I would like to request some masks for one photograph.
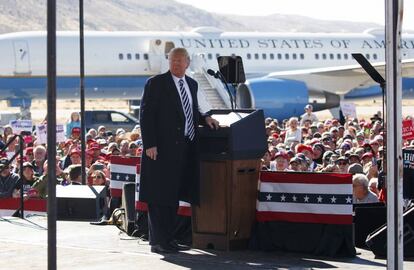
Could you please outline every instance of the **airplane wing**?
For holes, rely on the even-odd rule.
[[[359,64],[353,65],[310,69],[275,72],[268,74],[266,77],[282,79],[288,79],[302,81],[311,89],[331,92],[338,94],[345,94],[354,88],[371,86],[376,84],[362,68]],[[402,77],[414,77],[414,59],[407,59],[402,61]],[[385,79],[385,62],[380,62],[378,63],[372,64]]]

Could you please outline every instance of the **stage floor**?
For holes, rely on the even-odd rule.
[[[172,255],[164,256],[151,253],[149,244],[123,234],[114,226],[101,226],[91,225],[87,222],[57,221],[57,261],[58,269],[138,269],[142,270],[147,269],[155,270],[172,269],[272,269],[328,269],[332,268],[341,269],[377,269],[386,267],[386,261],[375,259],[373,253],[369,251],[358,249],[356,258],[350,259],[335,259],[310,256],[301,254],[283,253],[269,253],[250,251],[222,252],[211,250],[192,250]],[[25,220],[9,217],[0,219],[0,259],[2,263],[0,269],[47,269],[47,217],[35,216]],[[414,262],[404,262],[404,269],[414,269]]]

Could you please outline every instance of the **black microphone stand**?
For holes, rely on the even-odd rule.
[[[226,80],[220,71],[218,71],[214,72],[214,71],[210,69],[206,71],[208,74],[215,77],[216,78],[220,79],[220,80],[225,86],[230,99],[231,106],[231,110],[234,111],[235,111],[235,99],[228,86],[228,84]]]

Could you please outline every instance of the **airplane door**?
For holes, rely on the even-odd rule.
[[[13,44],[14,48],[15,64],[15,69],[14,73],[17,74],[29,74],[31,73],[30,64],[29,49],[28,44],[26,41],[14,41]]]
[[[151,71],[158,73],[164,72],[168,70],[168,61],[167,56],[169,51],[173,48],[174,48],[174,43],[170,41],[163,41],[159,39],[155,39],[157,40],[151,40],[150,42],[149,59],[149,66]]]

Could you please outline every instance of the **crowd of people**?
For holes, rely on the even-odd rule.
[[[294,117],[279,122],[275,119],[265,118],[266,132],[268,139],[268,149],[262,159],[262,170],[281,171],[335,173],[348,173],[353,174],[353,203],[369,203],[381,201],[385,201],[384,164],[384,128],[380,113],[376,114],[368,120],[360,119],[348,119],[343,123],[336,119],[327,119],[321,122],[313,112],[311,105],[306,105],[304,114],[300,118]],[[20,196],[20,190],[22,186],[25,196],[45,198],[47,194],[47,149],[45,145],[38,144],[35,132],[23,136],[23,159],[17,158],[10,162],[10,158],[14,155],[19,144],[19,137],[14,137],[11,126],[4,126],[0,139],[0,149],[2,149],[0,161],[0,198]],[[106,130],[105,126],[100,126],[98,130],[90,129],[86,134],[86,173],[88,185],[109,185],[110,177],[110,159],[111,155],[130,156],[140,156],[142,151],[142,144],[139,126],[128,132],[120,128],[113,133]],[[56,184],[63,185],[82,185],[81,168],[81,151],[79,113],[73,112],[66,127],[67,140],[57,145],[56,168]],[[19,176],[20,162],[23,162],[22,180]],[[404,146],[414,145],[414,141],[404,142]]]
[[[19,155],[13,160],[11,160],[19,148],[19,137],[14,136],[12,128],[8,125],[3,128],[0,140],[0,149],[2,149],[0,160],[0,198],[16,197],[20,197],[20,190],[23,186],[24,196],[28,197],[47,198],[47,192],[48,173],[47,151],[46,145],[37,143],[37,139],[36,132],[26,132],[21,137],[23,141],[23,159]],[[106,130],[105,126],[100,126],[98,130],[90,129],[86,134],[86,151],[85,156],[86,164],[86,185],[104,185],[109,186],[110,176],[110,159],[112,155],[129,156],[134,156],[141,155],[142,145],[139,126],[128,132],[121,128],[117,129],[115,133]],[[79,113],[73,112],[66,126],[67,139],[57,145],[56,168],[56,184],[63,185],[82,185],[81,144],[80,138],[81,134]],[[19,169],[21,163],[23,164],[22,179],[20,179]]]
[[[336,173],[348,173],[353,175],[353,203],[372,203],[386,200],[385,184],[384,147],[385,136],[380,111],[368,120],[354,118],[345,120],[342,124],[338,119],[327,119],[321,122],[312,111],[312,105],[308,105],[304,108],[305,112],[300,118],[292,117],[281,122],[276,119],[268,118],[265,121],[268,140],[268,150],[262,158],[262,170],[281,171]],[[414,145],[414,141],[403,141],[405,147]]]

